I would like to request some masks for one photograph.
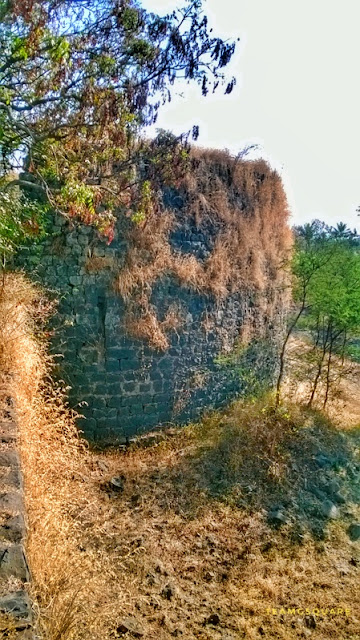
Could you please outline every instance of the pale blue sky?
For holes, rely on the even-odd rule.
[[[332,224],[340,220],[360,229],[360,220],[355,211],[360,204],[360,92],[359,73],[360,51],[360,0],[207,0],[204,5],[215,32],[223,37],[240,36],[241,40],[229,72],[237,77],[238,85],[230,96],[218,94],[203,99],[199,89],[184,87],[184,97],[177,97],[161,111],[157,126],[179,132],[194,124],[200,124],[199,145],[229,149],[236,153],[247,142],[259,142],[262,147],[261,154],[281,171],[293,214],[293,222],[300,223],[318,217]],[[144,7],[160,13],[181,5],[181,0],[141,0]]]

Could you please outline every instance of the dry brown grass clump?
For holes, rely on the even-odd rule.
[[[116,261],[112,258],[107,256],[99,256],[89,255],[87,258],[84,266],[88,273],[97,273],[105,269],[114,269],[116,265]]]
[[[140,292],[150,295],[153,283],[170,268],[172,259],[171,248],[168,241],[169,232],[174,226],[174,216],[166,211],[159,217],[154,216],[132,229],[129,239],[131,246],[126,258],[126,262],[116,282],[116,288],[124,300],[128,300],[131,296]]]
[[[124,322],[125,327],[131,335],[140,339],[146,339],[154,348],[165,351],[169,346],[168,333],[172,331],[177,333],[183,323],[181,309],[174,304],[169,307],[162,322],[158,319],[155,307],[149,303],[146,297],[140,306],[135,304],[129,305]]]
[[[130,246],[124,265],[116,280],[116,289],[127,302],[132,296],[140,307],[145,298],[149,299],[153,285],[164,275],[174,276],[184,285],[213,296],[218,300],[240,291],[258,293],[258,297],[266,300],[264,314],[271,318],[281,298],[286,298],[286,271],[285,266],[291,247],[291,233],[287,223],[288,209],[286,198],[279,175],[269,167],[265,161],[248,162],[240,160],[223,151],[193,149],[191,159],[191,169],[185,178],[182,188],[182,194],[185,200],[185,211],[156,211],[130,233]],[[209,256],[202,261],[191,255],[185,255],[172,249],[169,242],[169,232],[177,226],[195,225],[207,235],[209,222],[217,231],[213,239],[213,247]],[[166,348],[166,339],[152,343],[159,348]],[[147,331],[142,335],[152,342]],[[145,325],[137,329],[137,336],[141,337],[140,328]]]
[[[18,636],[15,625],[13,617],[9,615],[0,613],[0,638],[3,640],[15,640]]]
[[[224,272],[235,290],[243,286],[263,290],[285,277],[282,268],[292,244],[291,232],[287,224],[289,212],[285,194],[280,177],[264,160],[250,161],[240,160],[223,151],[198,149],[194,148],[192,152],[193,172],[187,176],[186,186],[189,196],[190,209],[195,216],[199,228],[209,218],[222,224],[218,239],[219,244],[227,247],[226,255],[231,264]],[[205,199],[207,206],[202,206]]]
[[[43,315],[47,315],[50,305],[43,295],[34,287],[20,274],[6,274],[0,272],[0,353],[1,375],[7,377],[9,373],[13,370],[13,363],[16,358],[19,347],[19,342],[25,335],[32,335],[36,326],[36,319]]]

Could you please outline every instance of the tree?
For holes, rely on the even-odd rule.
[[[340,222],[338,223],[337,223],[335,227],[331,227],[330,232],[332,236],[332,237],[337,238],[355,239],[357,237],[357,233],[356,229],[352,230],[345,224],[347,223]]]
[[[13,188],[12,190],[0,191],[0,253],[1,261],[4,262],[7,255],[15,250],[17,246],[31,238],[41,239],[45,235],[46,217],[46,207],[23,196],[19,189]],[[0,262],[0,270],[3,265]]]
[[[280,402],[281,387],[284,375],[286,350],[290,338],[301,319],[305,330],[312,339],[316,363],[314,376],[309,401],[309,407],[313,401],[326,364],[326,388],[324,402],[325,407],[328,400],[331,380],[331,371],[335,353],[340,353],[343,358],[347,346],[352,337],[360,330],[360,269],[359,236],[342,222],[331,228],[321,221],[316,220],[294,229],[295,246],[291,266],[294,310],[290,318],[280,354],[280,364],[276,390],[276,407]]]
[[[281,391],[285,370],[286,349],[289,341],[300,320],[308,307],[308,300],[309,292],[314,275],[330,260],[332,251],[332,244],[328,242],[329,228],[319,220],[315,220],[310,223],[294,228],[295,242],[294,251],[291,262],[292,292],[292,296],[294,305],[293,312],[289,317],[288,321],[288,325],[282,345],[279,360],[279,373],[277,379],[275,405],[279,407],[280,401]]]
[[[350,340],[360,332],[360,254],[348,242],[338,242],[332,252],[331,258],[326,265],[315,274],[308,293],[308,310],[305,320],[305,328],[310,332],[317,357],[316,369],[308,404],[312,405],[321,377],[325,372],[325,385],[324,408],[328,401],[331,383],[331,374],[335,355],[339,355],[343,361],[346,348]]]
[[[35,200],[42,206],[49,204],[58,211],[95,225],[111,241],[115,210],[129,210],[136,216],[153,207],[159,179],[173,179],[186,159],[185,139],[161,135],[153,143],[140,139],[143,125],[155,123],[160,105],[171,98],[171,87],[179,77],[199,84],[204,95],[222,86],[230,94],[236,79],[225,80],[224,70],[233,55],[235,44],[213,37],[202,9],[202,0],[191,0],[182,8],[164,17],[145,12],[134,0],[24,0],[20,2],[0,0],[0,188],[3,193],[15,192],[28,203]]]

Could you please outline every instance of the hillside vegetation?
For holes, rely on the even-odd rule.
[[[32,592],[38,613],[38,624],[47,640],[102,640],[121,637],[170,638],[316,638],[332,637],[355,640],[359,638],[359,606],[357,584],[360,556],[352,525],[359,517],[359,432],[355,427],[348,428],[346,411],[336,425],[316,411],[289,404],[275,411],[267,399],[235,404],[223,413],[210,415],[199,424],[152,435],[120,450],[102,452],[90,451],[79,438],[61,388],[52,386],[45,341],[34,340],[30,316],[42,314],[44,306],[42,295],[20,277],[8,276],[4,281],[0,313],[23,320],[12,325],[12,339],[2,340],[2,363],[11,361],[12,375],[9,381],[19,414],[29,522],[28,554],[33,575]],[[354,399],[344,396],[345,408]]]

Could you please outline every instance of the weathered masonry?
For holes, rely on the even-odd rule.
[[[239,162],[220,152],[201,152],[195,157],[194,171],[182,189],[163,188],[163,215],[138,226],[124,215],[119,216],[115,239],[109,246],[89,227],[57,217],[51,236],[34,251],[22,253],[21,260],[28,272],[58,294],[59,303],[53,347],[59,358],[60,375],[70,387],[70,402],[84,417],[78,421],[87,439],[103,443],[114,443],[161,424],[182,423],[196,418],[206,409],[221,406],[241,394],[272,383],[276,368],[279,333],[282,329],[284,306],[284,278],[280,266],[288,246],[287,209],[280,179],[263,161],[252,163]]]
[[[9,628],[4,630],[5,635],[0,637],[10,637],[16,640],[35,640],[31,602],[25,586],[30,581],[30,574],[25,554],[26,518],[23,491],[23,479],[18,448],[18,431],[14,403],[11,397],[7,395],[6,384],[2,387],[0,394],[0,471],[1,475],[0,486],[0,584],[1,591],[0,598],[0,617],[4,616]]]

